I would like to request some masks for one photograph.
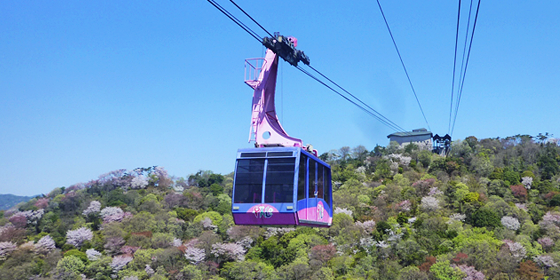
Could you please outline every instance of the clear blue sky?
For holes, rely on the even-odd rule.
[[[183,177],[202,169],[224,174],[233,171],[236,149],[247,148],[252,90],[243,83],[244,59],[264,56],[263,47],[206,1],[0,1],[0,193],[32,195],[96,178],[100,174],[120,168],[163,166],[173,175]],[[560,57],[560,3],[556,1],[482,1],[481,8],[460,108],[453,137],[459,140],[471,135],[482,138],[549,132],[560,137],[559,107]],[[238,4],[270,31],[295,36],[315,67],[405,129],[409,130],[426,126],[407,81],[375,1],[271,1],[237,0]],[[383,7],[433,133],[444,134],[448,132],[457,1],[383,1]],[[320,153],[346,146],[364,145],[369,149],[388,144],[387,135],[394,132],[283,61],[280,70],[277,101],[280,120],[289,134],[315,146]],[[245,22],[251,24],[228,0],[218,0],[221,4]],[[262,36],[267,35],[252,23],[252,28]]]

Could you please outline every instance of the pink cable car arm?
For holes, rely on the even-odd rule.
[[[269,49],[267,49],[265,57],[257,80],[248,79],[246,78],[245,82],[254,89],[252,107],[251,126],[249,138],[249,142],[255,141],[255,147],[270,147],[274,146],[293,147],[303,147],[303,143],[301,139],[290,137],[285,131],[279,121],[275,109],[275,92],[277,76],[278,62],[278,55]],[[255,75],[258,73],[258,67],[259,60],[253,60],[258,64],[252,65],[247,59],[247,63],[254,68],[249,70]]]

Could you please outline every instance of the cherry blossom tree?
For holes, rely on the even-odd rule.
[[[10,254],[12,252],[17,248],[16,244],[12,242],[0,242],[0,260],[5,260]]]
[[[104,222],[107,223],[113,222],[120,221],[125,217],[125,213],[124,212],[121,208],[117,207],[105,207],[107,208],[103,208],[100,212],[101,217],[102,217]]]
[[[526,254],[526,250],[523,246],[523,245],[517,242],[513,242],[512,240],[505,239],[507,240],[503,240],[503,241],[508,248],[512,255],[515,259],[518,262],[525,258]]]
[[[135,177],[131,180],[130,187],[133,189],[142,189],[148,186],[148,180],[144,175],[140,175],[136,177]]]
[[[553,267],[557,267],[558,265],[551,256],[547,255],[540,255],[533,257],[533,261],[534,261],[541,266],[544,267],[548,268]]]
[[[133,260],[133,257],[130,255],[119,255],[114,257],[113,257],[112,261],[110,265],[114,272],[116,273],[124,268],[129,262]]]
[[[69,230],[67,233],[67,238],[66,243],[67,243],[76,247],[79,248],[82,246],[85,241],[91,241],[93,237],[93,233],[90,229],[83,227],[82,227],[75,230]]]
[[[464,264],[462,265],[457,266],[461,271],[467,275],[467,276],[462,279],[464,280],[484,280],[486,279],[484,274],[482,272],[478,271],[472,266],[469,266]]]
[[[212,245],[212,249],[211,253],[218,258],[226,261],[230,260],[243,261],[244,259],[245,249],[241,245],[234,243],[217,243]]]
[[[369,220],[367,221],[362,222],[358,221],[355,224],[355,225],[361,228],[369,234],[370,234],[374,231],[376,223],[372,220]]]
[[[421,207],[424,211],[431,212],[436,211],[440,209],[439,200],[435,197],[430,196],[426,196],[421,199]]]
[[[34,245],[35,252],[39,253],[40,254],[46,254],[56,248],[56,246],[55,242],[50,235],[47,235],[43,237]]]
[[[344,213],[345,214],[351,217],[352,217],[353,213],[353,211],[345,208],[341,208],[337,207],[334,210],[334,214]]]
[[[517,218],[509,216],[503,216],[501,220],[501,224],[506,228],[512,230],[518,230],[520,226],[520,224]]]
[[[92,248],[86,250],[86,255],[88,259],[88,260],[93,261],[97,260],[103,255],[100,252]]]
[[[538,243],[543,247],[543,249],[547,250],[553,247],[554,245],[555,244],[553,239],[549,237],[546,236],[538,239]]]
[[[531,189],[532,184],[533,180],[533,178],[528,176],[526,177],[522,177],[522,183],[526,189]]]
[[[91,201],[87,209],[86,209],[81,213],[85,216],[87,216],[90,214],[92,214],[99,213],[101,208],[101,203],[98,201]]]
[[[35,206],[40,209],[44,209],[48,207],[49,199],[47,198],[38,198],[34,205]]]

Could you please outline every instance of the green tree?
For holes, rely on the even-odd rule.
[[[501,223],[499,215],[494,211],[491,209],[485,208],[481,208],[472,214],[471,220],[473,225],[477,227],[490,227],[492,228],[501,226]]]
[[[447,280],[461,280],[468,275],[462,272],[459,268],[450,266],[450,261],[448,260],[445,261],[439,261],[430,267],[430,273],[431,271],[436,278],[436,279]]]

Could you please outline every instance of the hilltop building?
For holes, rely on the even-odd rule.
[[[387,136],[390,140],[390,142],[393,141],[397,142],[400,146],[404,148],[407,144],[413,143],[417,145],[422,149],[431,150],[433,144],[432,139],[433,133],[424,128],[418,128],[420,129],[415,129],[411,132],[399,132],[393,133]]]

